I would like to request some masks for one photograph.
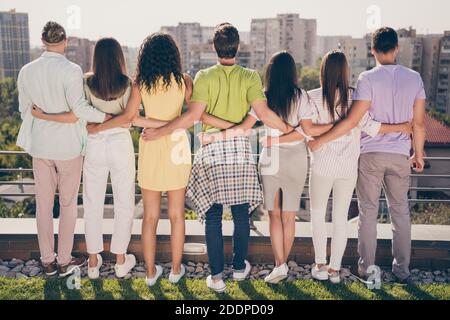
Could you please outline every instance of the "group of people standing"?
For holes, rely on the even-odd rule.
[[[58,23],[50,22],[43,27],[42,38],[45,50],[41,57],[22,68],[18,78],[19,106],[23,121],[17,143],[32,156],[36,190],[38,237],[42,263],[47,274],[65,276],[87,262],[83,257],[72,257],[73,237],[77,213],[77,199],[81,175],[83,171],[83,201],[89,278],[99,278],[103,250],[102,223],[105,196],[109,174],[113,191],[115,219],[110,251],[117,256],[115,267],[116,277],[124,277],[136,264],[136,258],[127,252],[133,222],[135,185],[135,158],[129,128],[135,126],[144,128],[139,142],[138,183],[142,191],[144,207],[141,238],[147,271],[146,284],[152,287],[163,274],[162,267],[155,263],[157,240],[156,236],[162,193],[167,191],[171,236],[172,268],[168,280],[176,284],[185,274],[182,258],[185,232],[184,213],[185,196],[190,198],[198,214],[205,222],[205,234],[211,275],[206,278],[208,287],[218,292],[225,291],[222,219],[224,207],[230,207],[234,223],[233,242],[233,280],[245,280],[252,269],[247,259],[250,230],[249,215],[261,204],[269,211],[271,239],[276,265],[265,281],[276,284],[288,276],[287,262],[295,237],[295,222],[308,171],[308,148],[311,154],[309,186],[311,205],[311,221],[315,258],[312,277],[337,283],[347,240],[348,210],[356,187],[359,202],[359,274],[365,278],[369,267],[375,263],[378,204],[382,186],[385,190],[393,225],[393,271],[399,281],[406,281],[409,275],[411,231],[408,202],[409,178],[411,163],[417,172],[423,171],[425,95],[420,74],[394,63],[399,49],[397,34],[392,28],[381,28],[373,34],[372,51],[378,63],[374,69],[361,74],[356,89],[349,86],[349,67],[345,55],[338,50],[327,53],[321,63],[321,87],[308,92],[300,87],[295,61],[288,52],[275,53],[268,64],[263,84],[257,72],[238,65],[235,60],[239,47],[239,31],[229,23],[217,25],[212,39],[219,59],[216,65],[198,72],[194,80],[182,72],[178,47],[170,35],[159,33],[151,34],[141,46],[135,78],[128,79],[121,45],[113,38],[102,38],[95,45],[92,72],[83,76],[80,68],[65,58],[66,33]],[[263,122],[267,128],[258,169],[253,157],[249,137],[257,121]],[[187,131],[197,122],[202,122],[202,132],[199,136],[202,145],[191,164],[191,149]],[[61,206],[57,256],[54,249],[53,204],[57,187]],[[333,192],[331,260],[327,261],[327,230],[325,221],[328,199]],[[144,107],[145,117],[140,116],[140,106]],[[184,102],[189,108],[182,112]]]

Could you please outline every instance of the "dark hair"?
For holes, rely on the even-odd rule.
[[[286,122],[287,122],[294,108],[294,103],[301,97],[301,90],[298,84],[298,76],[295,62],[292,56],[287,51],[283,51],[274,54],[271,58],[267,67],[265,77],[265,92],[267,99],[269,108],[272,110]]]
[[[345,54],[339,50],[335,50],[329,52],[323,57],[320,70],[321,76],[321,82],[324,105],[328,107],[331,118],[335,121],[335,111],[341,119],[347,116],[349,100],[349,90],[351,89],[349,85],[349,66]],[[339,94],[339,99],[336,103],[337,94]]]
[[[66,40],[66,32],[64,28],[59,24],[58,23],[53,21],[48,21],[43,28],[41,33],[41,37],[43,41],[49,44],[58,44],[63,41]]]
[[[95,96],[103,100],[108,101],[114,100],[123,95],[130,83],[130,81],[127,75],[124,56],[121,46],[118,41],[113,38],[103,38],[96,42],[94,51],[92,69],[93,74],[87,78],[87,85]]]
[[[383,53],[388,53],[388,52],[397,48],[398,44],[398,37],[397,33],[394,29],[387,27],[382,27],[374,32],[372,36],[372,47],[375,51]]]
[[[223,23],[216,26],[213,39],[214,47],[216,51],[219,58],[230,59],[235,58],[239,47],[240,39],[238,30],[234,26],[229,23]]]
[[[181,88],[184,79],[182,71],[180,53],[178,48],[172,36],[162,33],[154,33],[145,39],[140,49],[137,66],[135,82],[140,88],[144,88],[150,91],[157,88],[158,82],[162,78],[164,86],[166,89],[172,84],[173,76],[176,82]]]

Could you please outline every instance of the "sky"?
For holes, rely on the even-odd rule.
[[[40,31],[47,20],[54,20],[65,26],[69,35],[83,37],[95,40],[103,36],[112,36],[119,40],[123,45],[138,46],[147,35],[160,29],[161,25],[175,25],[179,22],[199,22],[203,25],[214,25],[225,21],[230,22],[243,31],[249,31],[251,19],[273,17],[280,13],[298,13],[303,18],[316,18],[318,35],[350,35],[358,38],[373,30],[376,26],[387,25],[396,28],[413,26],[420,34],[441,33],[445,30],[450,30],[450,0],[295,0],[124,0],[33,0],[0,0],[0,11],[7,11],[15,7],[18,12],[27,12],[29,16],[30,34],[32,47],[40,45]]]

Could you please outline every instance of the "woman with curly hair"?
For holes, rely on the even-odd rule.
[[[162,137],[153,141],[140,140],[139,148],[138,179],[142,191],[144,204],[144,217],[142,227],[142,240],[144,256],[147,268],[146,282],[148,286],[153,286],[164,271],[161,266],[155,264],[156,242],[156,232],[159,219],[161,198],[162,192],[168,192],[168,213],[171,224],[171,237],[172,269],[168,280],[175,284],[185,275],[185,268],[182,264],[182,253],[184,245],[185,227],[184,214],[185,192],[191,169],[191,155],[189,139],[185,129],[168,136]],[[171,36],[163,33],[154,33],[145,39],[141,47],[138,59],[137,73],[132,88],[132,92],[125,111],[120,115],[111,120],[100,125],[93,125],[89,127],[89,132],[96,132],[131,122],[135,125],[143,127],[159,127],[181,115],[183,102],[188,103],[192,92],[192,80],[189,76],[182,73],[179,49]],[[145,118],[135,118],[142,102],[145,110]]]

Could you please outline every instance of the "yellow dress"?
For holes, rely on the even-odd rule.
[[[139,144],[138,177],[139,186],[143,189],[154,191],[172,191],[182,189],[187,187],[188,182],[191,170],[191,152],[189,139],[186,130],[179,130],[168,136],[152,141],[145,141],[141,138]],[[159,87],[155,90],[150,92],[145,89],[141,89],[141,95],[146,117],[164,121],[170,121],[181,115],[186,89],[184,83],[181,89],[173,77],[172,85],[165,89],[162,86],[162,78],[160,81]]]

